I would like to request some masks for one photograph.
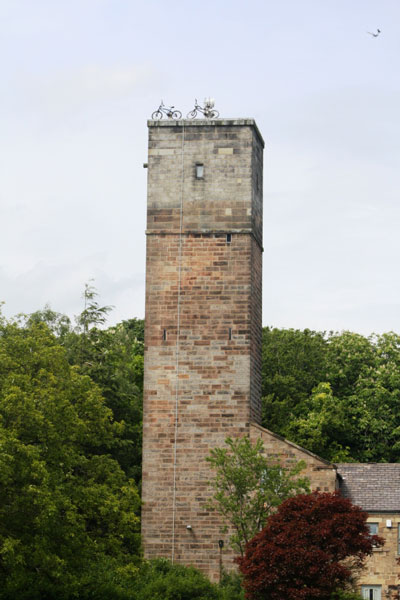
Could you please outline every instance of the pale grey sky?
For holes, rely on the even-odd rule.
[[[221,2],[93,0],[0,0],[0,300],[5,300],[5,315],[36,310],[49,302],[53,309],[73,315],[80,311],[83,283],[94,276],[103,303],[116,305],[111,322],[144,314],[144,290],[146,171],[141,167],[147,156],[147,119],[162,99],[187,113],[196,98],[213,95],[222,117],[254,117],[266,141],[264,200],[264,324],[286,327],[338,330],[347,329],[366,333],[400,329],[400,279],[397,275],[400,252],[400,3],[396,0],[256,0]],[[379,28],[383,31],[377,39],[365,33]]]

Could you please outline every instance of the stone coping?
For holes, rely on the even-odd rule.
[[[265,146],[263,138],[254,119],[250,118],[241,119],[237,118],[235,119],[185,119],[175,120],[171,119],[161,120],[148,120],[147,123],[148,127],[197,127],[212,126],[216,127],[227,126],[231,127],[234,126],[248,126],[253,127],[263,147]]]

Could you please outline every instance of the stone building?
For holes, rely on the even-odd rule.
[[[381,548],[375,548],[372,555],[367,561],[359,579],[363,597],[369,600],[381,600],[393,598],[395,593],[399,588],[399,581],[400,568],[397,561],[400,555],[400,464],[394,463],[372,463],[368,464],[352,463],[337,464],[340,493],[365,510],[369,515],[368,522],[372,533],[377,534],[384,538],[386,544]]]
[[[362,580],[367,599],[378,600],[383,589],[395,585],[400,512],[396,512],[396,499],[380,480],[379,504],[371,504],[364,484],[377,472],[372,465],[339,465],[339,478],[335,466],[296,445],[261,427],[261,336],[263,140],[253,119],[231,120],[149,121],[145,345],[144,409],[143,420],[142,538],[146,557],[163,557],[200,568],[213,579],[218,579],[221,565],[231,570],[233,555],[226,542],[229,532],[222,536],[219,516],[204,509],[210,494],[210,470],[205,459],[211,448],[222,446],[227,437],[249,436],[251,440],[262,437],[266,453],[288,464],[304,458],[313,490],[334,491],[338,486],[371,514],[371,523],[387,534],[388,544],[371,558]]]

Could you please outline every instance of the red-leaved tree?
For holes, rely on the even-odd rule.
[[[328,600],[334,591],[344,589],[351,584],[357,572],[362,566],[366,557],[372,553],[373,547],[383,546],[383,539],[377,536],[371,536],[366,523],[367,515],[364,511],[336,493],[315,493],[298,495],[282,503],[276,512],[268,519],[266,527],[247,544],[245,555],[237,560],[244,579],[246,598],[261,600]]]

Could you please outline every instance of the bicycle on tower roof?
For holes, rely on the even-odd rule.
[[[219,112],[214,109],[215,100],[211,98],[206,98],[204,101],[204,107],[201,107],[198,103],[196,98],[195,101],[195,108],[187,114],[187,119],[194,119],[197,115],[198,112],[202,113],[205,118],[214,119],[219,117]]]
[[[164,115],[169,119],[173,119],[178,120],[182,118],[182,114],[180,111],[176,110],[174,106],[168,107],[167,108],[164,104],[162,99],[161,103],[158,109],[152,113],[152,120],[161,120]]]

